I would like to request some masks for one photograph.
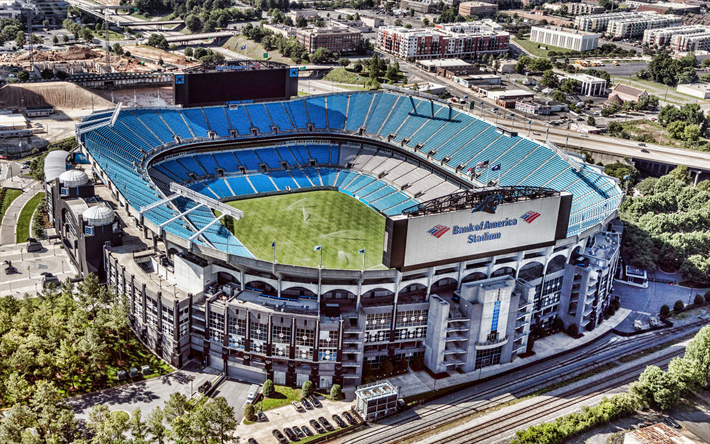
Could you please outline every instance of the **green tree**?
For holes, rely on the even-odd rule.
[[[163,422],[164,420],[164,415],[162,410],[160,407],[156,407],[151,413],[148,418],[146,425],[146,431],[150,434],[151,438],[151,442],[154,442],[158,444],[164,444],[166,438],[167,432],[166,428]]]
[[[69,41],[69,35],[67,34],[63,34],[62,38],[62,42],[65,44],[67,44]]]
[[[645,196],[649,196],[653,195],[656,183],[659,180],[656,178],[651,178],[647,178],[643,180],[636,185],[636,189],[641,195]]]
[[[708,352],[710,349],[710,326],[705,326],[697,333],[687,346],[684,358],[690,360],[693,364],[697,372],[699,385],[705,387],[710,386],[710,353]]]
[[[29,73],[26,71],[19,71],[17,75],[17,79],[22,82],[28,81],[30,77]]]
[[[53,70],[48,68],[44,68],[41,72],[41,75],[42,79],[47,80],[54,78],[54,74]]]
[[[675,379],[655,365],[651,365],[646,368],[637,381],[631,384],[630,391],[638,396],[646,403],[657,407],[663,410],[674,406],[680,398],[681,394],[681,388]]]
[[[663,317],[667,317],[670,313],[670,308],[669,306],[664,304],[661,308],[659,314]]]
[[[543,73],[542,78],[540,83],[545,86],[552,88],[554,88],[558,87],[558,82],[557,75],[551,70],[547,70]]]
[[[589,116],[586,121],[587,125],[592,126],[596,126],[596,121],[594,117],[593,116]]]
[[[309,379],[302,384],[301,398],[306,398],[309,396],[313,394],[314,390],[313,384]]]
[[[16,34],[15,41],[16,45],[21,48],[27,43],[26,37],[24,32],[19,30]]]
[[[331,388],[330,393],[330,397],[335,400],[338,400],[342,398],[342,389],[340,385],[338,384],[334,384]]]
[[[156,34],[151,35],[148,40],[147,44],[154,47],[165,50],[169,49],[169,44],[163,34]]]
[[[271,398],[274,394],[275,393],[273,381],[271,379],[267,379],[264,384],[262,389],[262,393],[264,397],[269,398]]]
[[[338,63],[341,67],[346,68],[350,65],[351,61],[349,59],[345,58],[340,58],[338,61]]]
[[[247,421],[254,422],[257,420],[256,412],[254,406],[255,405],[249,404],[245,407],[244,412],[244,416]]]
[[[231,441],[231,437],[237,426],[237,422],[234,416],[234,409],[229,405],[224,397],[218,397],[204,405],[202,409],[209,420],[209,438],[217,439],[220,444]]]
[[[680,300],[679,300],[674,303],[674,305],[673,310],[677,313],[679,313],[683,311],[685,307],[685,304]]]
[[[119,43],[115,43],[112,48],[113,52],[117,55],[121,56],[124,53],[122,45]]]
[[[54,46],[57,46],[59,43],[59,39],[57,35],[54,35],[52,39],[52,42]]]

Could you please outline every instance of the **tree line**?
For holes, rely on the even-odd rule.
[[[554,422],[540,424],[518,432],[510,444],[559,444],[572,437],[614,420],[634,414],[638,409],[649,407],[663,410],[675,406],[682,397],[710,386],[710,326],[706,326],[699,331],[688,345],[684,356],[673,358],[668,365],[668,371],[664,371],[655,365],[648,366],[635,382],[631,384],[629,392],[616,395],[610,398],[604,398],[597,406],[585,408],[580,412],[567,415]]]
[[[691,183],[687,167],[681,165],[662,178],[647,178],[640,182],[636,188],[640,196],[627,198],[621,208],[621,217],[628,225],[622,244],[622,254],[627,264],[649,270],[656,270],[659,266],[667,270],[679,270],[685,280],[692,284],[703,285],[710,283],[710,181],[703,181],[694,187]]]

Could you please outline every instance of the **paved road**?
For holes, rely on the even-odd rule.
[[[243,418],[244,409],[250,386],[252,384],[233,380],[225,380],[215,391],[212,395],[212,397],[217,397],[221,396],[225,398],[230,406],[234,408],[236,418],[239,419]]]
[[[21,195],[12,202],[6,211],[0,229],[0,245],[11,245],[16,243],[16,237],[15,230],[17,218],[25,204],[36,194],[43,190],[40,182],[25,180],[23,184],[19,179],[13,178],[14,180],[5,181],[3,185],[6,187],[23,187],[24,191]]]

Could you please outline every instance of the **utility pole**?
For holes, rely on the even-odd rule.
[[[32,32],[32,22],[33,12],[31,8],[28,11],[28,31],[29,53],[29,69],[31,74],[33,71],[33,55]]]
[[[111,72],[110,57],[110,51],[111,49],[109,35],[109,30],[108,13],[109,9],[107,7],[104,11],[104,16],[105,24],[104,22],[105,29],[106,51],[106,72],[109,73]]]

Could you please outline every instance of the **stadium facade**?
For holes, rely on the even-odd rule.
[[[598,169],[557,149],[553,144],[530,139],[429,98],[384,92],[359,92],[274,102],[186,109],[174,108],[128,109],[92,114],[77,126],[77,140],[90,163],[93,180],[58,174],[47,175],[47,190],[53,220],[74,261],[91,258],[81,272],[95,272],[127,297],[132,328],[158,354],[178,367],[194,357],[235,377],[252,380],[272,379],[279,384],[300,384],[307,379],[322,387],[360,384],[367,369],[378,368],[384,362],[419,361],[435,372],[492,370],[530,349],[528,337],[532,330],[552,326],[556,319],[585,331],[603,322],[618,259],[619,235],[615,219],[623,196],[617,182]],[[320,189],[339,190],[387,217],[382,269],[330,269],[259,259],[221,223],[222,201]]]

